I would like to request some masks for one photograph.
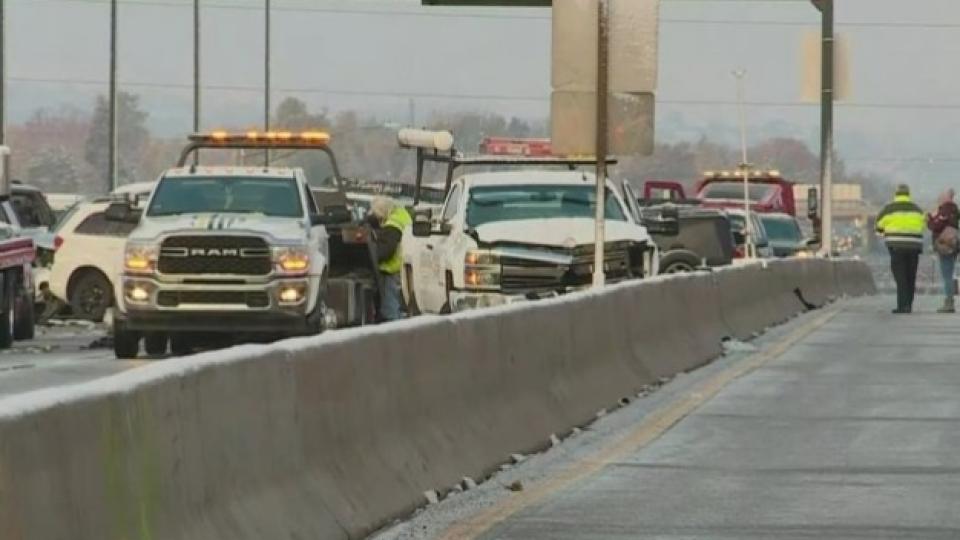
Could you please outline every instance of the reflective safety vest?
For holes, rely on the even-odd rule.
[[[395,228],[402,234],[405,229],[412,225],[412,219],[410,215],[404,207],[397,205],[391,212],[383,225],[384,228]],[[386,274],[396,274],[401,271],[403,262],[402,247],[402,241],[396,249],[390,258],[383,261],[379,264],[379,270]]]
[[[923,247],[923,236],[926,224],[924,212],[915,204],[908,195],[897,195],[893,202],[885,206],[877,218],[876,231],[882,235],[889,248],[922,251]]]

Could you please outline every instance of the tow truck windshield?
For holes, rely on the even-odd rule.
[[[474,187],[471,191],[467,209],[466,219],[468,227],[476,227],[488,223],[515,220],[525,220],[559,218],[594,218],[596,199],[594,185],[511,185],[509,186],[494,186]],[[628,221],[613,193],[608,188],[606,194],[605,215],[607,220]]]
[[[303,207],[296,181],[292,178],[234,177],[184,177],[182,178],[165,178],[159,184],[147,212],[147,216],[156,217],[195,213],[254,213],[274,217],[298,218],[303,216]]]

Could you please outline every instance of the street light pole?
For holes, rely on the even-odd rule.
[[[834,80],[834,0],[816,0],[815,3],[822,14],[822,64],[821,83],[822,88],[821,107],[821,206],[822,210],[821,231],[821,253],[829,256],[832,252],[833,240],[832,217],[832,181],[834,150],[833,142]]]
[[[265,32],[264,36],[265,42],[264,74],[265,78],[264,101],[265,105],[264,114],[264,131],[269,133],[270,129],[271,103],[270,97],[271,93],[271,85],[270,64],[271,54],[270,50],[271,46],[271,0],[265,0]],[[265,151],[265,166],[270,166],[270,152],[268,148]]]
[[[598,52],[596,138],[596,207],[595,230],[595,248],[593,282],[594,287],[602,287],[605,283],[605,194],[607,171],[607,166],[606,162],[608,149],[607,130],[608,118],[607,96],[608,90],[608,62],[609,30],[608,23],[609,11],[608,0],[598,0]]]
[[[751,167],[748,160],[747,135],[745,105],[745,85],[746,69],[734,70],[733,75],[737,80],[737,88],[741,145],[741,162],[739,166],[743,180],[743,191],[745,219],[744,223],[745,257],[749,259],[756,255],[753,239],[750,201],[749,192],[749,183]]]
[[[201,105],[201,37],[200,14],[200,0],[194,0],[193,11],[194,52],[193,67],[194,71],[193,76],[194,80],[193,97],[194,104],[193,127],[193,133],[200,133]],[[194,164],[199,164],[199,151],[194,153]]]
[[[108,105],[109,111],[109,123],[108,130],[109,134],[108,155],[108,176],[107,181],[108,193],[117,187],[118,165],[118,143],[117,86],[117,44],[118,40],[117,29],[117,0],[111,0],[110,9],[110,45]]]

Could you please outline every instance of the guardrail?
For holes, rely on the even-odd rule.
[[[130,538],[164,540],[172,539],[359,538],[422,504],[426,490],[443,491],[466,476],[481,478],[495,471],[511,454],[532,452],[549,446],[550,434],[564,434],[661,377],[691,370],[719,356],[724,337],[748,337],[805,310],[796,290],[810,303],[823,303],[838,295],[872,293],[874,281],[865,265],[852,261],[802,260],[662,278],[526,304],[440,317],[425,317],[379,327],[360,328],[266,346],[252,346],[159,363],[96,382],[0,400],[0,537],[6,540]]]

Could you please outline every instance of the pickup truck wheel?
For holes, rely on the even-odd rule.
[[[0,349],[8,349],[13,345],[14,337],[14,329],[13,296],[16,290],[14,285],[14,281],[9,273],[3,276],[2,298],[0,298]]]
[[[147,354],[152,357],[159,357],[165,355],[168,349],[169,339],[167,335],[159,332],[149,332],[144,337],[144,347]]]
[[[665,253],[660,261],[660,274],[672,274],[693,272],[699,267],[701,262],[694,253],[686,250],[679,250]]]
[[[13,335],[15,340],[32,340],[35,336],[35,305],[33,299],[30,294],[23,290],[22,285],[22,281],[18,281],[16,286],[18,293],[14,300],[13,325]]]
[[[182,334],[174,334],[169,337],[171,354],[174,356],[186,356],[192,353],[194,348],[194,340],[188,335],[180,333]]]
[[[139,355],[140,341],[140,334],[125,329],[122,324],[115,323],[113,335],[113,342],[115,355],[118,360],[134,359]]]
[[[75,315],[81,318],[97,322],[101,322],[107,309],[113,304],[113,296],[110,281],[101,273],[97,271],[90,271],[77,278],[70,295],[70,303]]]

